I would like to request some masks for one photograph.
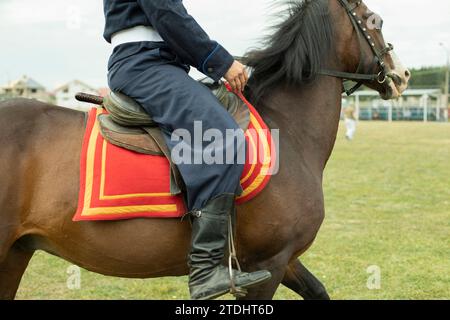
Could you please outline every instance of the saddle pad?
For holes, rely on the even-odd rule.
[[[170,170],[169,163],[165,157],[141,154],[118,147],[104,140],[99,131],[97,116],[106,111],[95,108],[89,112],[82,148],[80,166],[80,186],[78,208],[72,221],[113,220],[119,220],[137,218],[180,218],[187,212],[182,195],[175,196],[170,194]],[[269,182],[271,176],[270,171],[276,159],[275,150],[269,130],[255,109],[241,96],[244,102],[248,104],[251,112],[251,119],[249,128],[246,132],[247,146],[247,159],[241,181],[244,192],[236,201],[241,204],[250,200],[259,194]]]

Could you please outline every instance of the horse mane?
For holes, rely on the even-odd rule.
[[[252,100],[256,102],[276,86],[283,84],[296,85],[314,81],[318,72],[329,56],[332,49],[333,31],[328,5],[329,0],[290,0],[281,2],[288,5],[287,9],[282,12],[283,22],[274,26],[275,32],[263,40],[265,48],[251,51],[245,55],[244,62],[253,69],[249,82]]]

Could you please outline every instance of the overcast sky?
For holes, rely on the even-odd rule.
[[[75,78],[97,87],[106,86],[106,65],[111,49],[102,37],[104,20],[103,15],[102,0],[0,0],[0,85],[26,74],[30,76],[50,89]],[[445,64],[445,51],[438,43],[443,42],[450,50],[450,0],[366,0],[365,3],[374,11],[380,14],[385,21],[383,29],[386,40],[394,44],[398,55],[405,65],[412,67]],[[257,46],[262,35],[267,34],[267,29],[273,22],[273,3],[277,0],[184,0],[186,7],[213,39],[217,40],[235,55],[241,55],[249,48]]]

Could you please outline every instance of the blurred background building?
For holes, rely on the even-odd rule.
[[[88,111],[91,107],[89,104],[83,103],[76,100],[75,97],[76,93],[82,92],[94,95],[99,95],[99,91],[96,89],[86,84],[79,80],[73,80],[57,88],[53,92],[55,99],[55,103],[59,106],[70,108],[82,111]]]
[[[18,97],[33,99],[39,100],[45,102],[52,103],[54,100],[51,93],[47,92],[46,88],[35,80],[25,75],[18,79],[10,82],[0,87],[0,99],[3,100]]]
[[[88,104],[79,102],[75,98],[75,93],[82,92],[95,95],[106,96],[109,92],[109,88],[95,88],[79,80],[73,80],[63,85],[59,86],[53,90],[49,90],[34,79],[25,75],[18,79],[10,82],[0,87],[0,101],[15,98],[21,98],[34,99],[46,103],[54,104],[56,106],[69,108],[81,111],[88,111],[92,106]]]

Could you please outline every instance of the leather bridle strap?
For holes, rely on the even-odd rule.
[[[345,79],[359,81],[374,81],[380,78],[378,76],[377,74],[368,74],[350,73],[331,70],[323,70],[319,72],[321,73],[319,74],[330,76],[332,76]]]

